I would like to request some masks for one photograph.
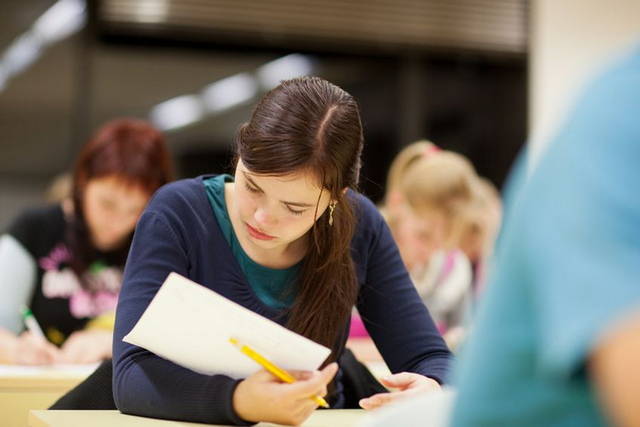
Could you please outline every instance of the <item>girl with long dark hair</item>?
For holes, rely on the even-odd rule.
[[[364,138],[357,103],[347,92],[317,76],[287,80],[265,95],[255,109],[250,121],[239,128],[236,139],[237,162],[234,176],[219,175],[179,181],[160,190],[149,205],[137,226],[126,270],[122,293],[118,306],[114,347],[114,398],[121,412],[155,417],[224,424],[244,424],[265,421],[293,424],[302,422],[317,406],[309,397],[314,393],[326,395],[333,408],[345,408],[354,396],[336,362],[344,352],[352,308],[357,305],[367,327],[394,374],[385,383],[401,390],[369,397],[363,406],[372,407],[400,397],[439,387],[447,375],[450,354],[412,284],[387,227],[374,205],[356,192]],[[295,384],[282,383],[263,370],[239,381],[222,375],[201,375],[163,359],[146,350],[122,341],[122,337],[132,329],[169,273],[175,271],[266,317],[333,350],[321,371],[303,374]]]

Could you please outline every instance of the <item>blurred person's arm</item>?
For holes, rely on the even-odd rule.
[[[79,331],[73,332],[65,342],[61,348],[62,354],[62,360],[66,363],[92,363],[107,359],[112,357],[112,351],[113,331],[115,320],[115,311],[110,311],[89,321],[85,328]]]
[[[605,411],[617,426],[640,426],[640,370],[637,369],[637,365],[640,360],[640,314],[636,313],[636,315],[618,324],[604,335],[597,345],[590,358],[589,368]]]
[[[0,236],[0,290],[2,294],[0,301],[0,361],[7,363],[32,364],[47,364],[55,362],[57,358],[57,349],[45,340],[28,333],[18,334],[24,329],[20,311],[22,306],[27,306],[34,290],[36,274],[36,266],[35,261],[28,251],[14,238],[8,234]]]
[[[9,234],[0,236],[0,290],[2,297],[0,301],[0,327],[16,335],[23,330],[23,326],[20,311],[22,306],[28,306],[34,289],[36,274],[36,263],[30,253],[24,248],[22,244]]]

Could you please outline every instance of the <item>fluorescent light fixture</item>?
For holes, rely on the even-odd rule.
[[[174,98],[157,105],[152,110],[150,114],[152,122],[159,128],[165,130],[174,129],[187,125],[204,118],[205,114],[215,114],[254,100],[261,90],[268,90],[278,85],[283,80],[309,74],[313,68],[312,60],[307,56],[299,54],[290,54],[261,66],[255,73],[240,73],[217,81],[207,86],[197,95],[186,95]]]
[[[313,61],[308,57],[301,54],[291,54],[270,62],[258,68],[257,73],[258,79],[261,85],[264,89],[269,90],[277,86],[281,81],[309,74],[313,68]]]
[[[256,96],[258,89],[255,79],[250,73],[241,73],[236,75],[219,80],[204,88],[201,94],[203,102],[208,112],[219,112],[252,100]]]
[[[129,5],[133,8],[133,14],[138,22],[143,23],[161,23],[166,21],[169,10],[169,0],[137,0]]]
[[[0,91],[1,91],[6,87],[6,83],[8,79],[8,75],[6,71],[6,69],[5,71],[0,63]]]
[[[15,40],[7,50],[3,56],[2,60],[2,64],[7,71],[8,77],[19,73],[25,69],[35,61],[40,54],[41,48],[41,42],[31,33],[25,33]]]
[[[44,44],[48,44],[56,42],[65,38],[81,29],[85,24],[87,19],[86,6],[84,0],[59,0],[37,19],[33,26],[32,31],[41,39]]]
[[[86,24],[87,16],[85,0],[59,0],[39,17],[28,31],[16,38],[3,54],[0,63],[0,91],[5,88],[11,77],[23,71],[36,61],[41,54],[44,47],[48,45],[61,40],[78,31]]]
[[[198,96],[194,95],[183,95],[163,102],[157,105],[151,110],[150,117],[152,122],[159,128],[163,130],[168,130],[182,127],[202,119],[204,112],[203,104]]]

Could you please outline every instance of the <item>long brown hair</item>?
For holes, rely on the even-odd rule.
[[[333,215],[333,224],[329,225],[328,212],[316,220],[310,231],[310,245],[299,274],[294,302],[288,313],[287,326],[292,330],[333,349],[331,360],[335,359],[339,341],[357,297],[357,282],[350,248],[355,226],[354,208],[343,189],[348,188],[356,189],[359,175],[363,136],[358,105],[351,95],[340,88],[318,77],[302,77],[283,82],[264,96],[255,109],[250,121],[241,126],[236,137],[236,154],[252,173],[276,176],[301,171],[311,171],[317,176],[322,186],[329,191],[332,200],[337,202]]]
[[[128,118],[119,118],[111,121],[102,126],[84,146],[78,156],[75,166],[72,181],[72,197],[74,210],[67,236],[67,242],[72,254],[71,267],[81,281],[84,273],[95,259],[98,252],[91,242],[91,238],[83,209],[85,188],[90,180],[108,176],[116,176],[128,185],[139,186],[150,195],[158,188],[173,179],[173,169],[170,155],[163,134],[157,130],[149,123],[143,120]],[[110,260],[119,265],[124,265],[133,232],[124,244],[112,252]]]

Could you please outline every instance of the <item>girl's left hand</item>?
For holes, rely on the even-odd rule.
[[[398,389],[387,393],[379,393],[364,399],[361,399],[359,403],[361,407],[367,410],[375,409],[379,407],[398,400],[428,392],[441,390],[441,387],[437,381],[419,374],[406,372],[391,375],[380,379],[383,385],[392,389]]]
[[[61,347],[62,363],[78,364],[99,362],[104,359],[111,357],[112,351],[112,332],[107,330],[95,329],[73,332]]]

